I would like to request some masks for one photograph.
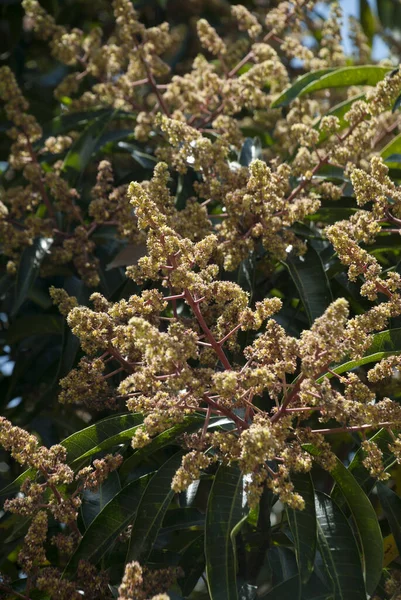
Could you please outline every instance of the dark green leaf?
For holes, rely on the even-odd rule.
[[[374,35],[376,30],[376,20],[368,0],[359,0],[359,8],[360,22],[363,30],[368,40],[370,46],[372,46],[373,40]]]
[[[118,147],[129,152],[131,156],[139,165],[145,169],[153,169],[158,160],[155,157],[144,152],[139,148],[132,143],[124,142],[119,142]]]
[[[394,103],[393,108],[392,106],[392,111],[393,113],[400,108],[401,104],[401,96],[400,94]]]
[[[62,317],[57,315],[34,314],[36,315],[25,315],[13,322],[7,331],[6,340],[8,344],[14,344],[29,336],[36,335],[62,335],[64,325],[64,321]]]
[[[38,237],[33,241],[32,245],[24,249],[21,256],[18,269],[15,292],[15,299],[12,312],[12,315],[16,315],[27,296],[31,288],[39,273],[41,265],[53,242],[52,238],[46,238]]]
[[[246,516],[247,512],[243,491],[243,477],[238,467],[221,465],[215,476],[209,497],[207,508],[205,534],[205,545],[206,569],[209,591],[211,600],[237,600],[236,561],[235,540],[233,532]]]
[[[285,263],[298,291],[299,296],[302,302],[310,324],[318,317],[321,316],[332,300],[332,296],[328,279],[318,252],[310,245],[306,254],[301,257],[289,257]]]
[[[346,501],[355,524],[357,533],[360,543],[362,554],[362,558],[367,592],[372,595],[381,577],[383,561],[383,545],[381,532],[375,511],[368,498],[351,473],[337,457],[335,467],[329,472],[340,489]],[[319,453],[310,443],[304,446],[313,456]]]
[[[381,575],[383,560],[383,546],[381,532],[375,511],[368,498],[353,476],[337,457],[336,465],[334,469],[330,472],[343,494],[349,507],[356,526],[361,545],[366,585],[366,589],[369,594],[373,593],[380,579]]]
[[[399,29],[399,24],[396,18],[396,12],[397,4],[392,0],[377,0],[377,9],[380,20],[383,26],[392,29]]]
[[[89,457],[98,452],[103,451],[122,443],[126,442],[132,438],[135,430],[143,420],[141,414],[132,414],[127,414],[108,417],[88,427],[73,434],[60,443],[67,449],[67,463],[73,467],[79,465],[84,459]],[[33,469],[29,469],[24,472],[11,483],[0,491],[1,496],[9,495],[18,491],[22,483],[28,477],[35,477],[36,471]]]
[[[319,550],[328,575],[331,579],[333,587],[333,600],[366,600],[366,593],[358,547],[351,528],[342,512],[329,497],[322,493],[316,493],[316,506]]]
[[[129,441],[133,436],[136,429],[142,422],[143,418],[139,413],[127,414],[108,417],[68,437],[61,443],[67,450],[67,461],[71,466],[98,452],[106,450],[112,447]]]
[[[174,426],[158,435],[153,438],[151,442],[144,447],[138,450],[124,462],[119,471],[122,480],[126,480],[130,473],[143,461],[145,457],[162,448],[174,442],[180,434],[182,434],[184,431],[189,433],[199,428],[205,417],[198,415],[192,415],[185,418],[183,423]]]
[[[381,156],[386,163],[389,168],[399,168],[401,161],[401,134],[397,134],[381,151]]]
[[[204,536],[203,534],[199,536],[185,549],[180,558],[179,565],[182,569],[184,573],[184,576],[178,580],[182,593],[186,596],[191,593],[204,571],[205,566],[204,549]]]
[[[363,358],[358,360],[350,360],[332,368],[335,373],[340,374],[351,370],[363,365],[382,360],[384,358],[401,353],[401,328],[395,328],[395,329],[383,331],[373,336],[373,342]],[[326,377],[330,378],[334,375],[327,373],[316,381],[321,382],[325,376]]]
[[[306,584],[313,570],[316,550],[317,536],[316,515],[314,497],[314,487],[310,474],[294,473],[291,478],[295,491],[301,494],[305,502],[305,506],[304,510],[295,510],[287,507],[287,515],[294,543],[301,582]]]
[[[387,486],[380,482],[377,482],[377,493],[385,515],[388,521],[399,552],[401,555],[401,498]]]
[[[79,177],[84,171],[107,125],[116,115],[116,111],[108,112],[88,125],[81,135],[77,138],[69,150],[63,164],[62,172],[66,173],[68,181],[71,185],[75,185]]]
[[[110,548],[120,534],[132,523],[135,518],[139,503],[152,475],[148,474],[132,482],[123,488],[103,509],[91,523],[81,540],[80,544],[69,562],[65,570],[65,575],[74,573],[80,560],[84,559],[94,564],[98,562]]]
[[[167,511],[162,526],[163,533],[193,527],[203,527],[205,521],[205,517],[198,509],[191,507],[184,507],[175,509]]]
[[[51,136],[58,136],[77,128],[87,124],[107,115],[111,116],[115,109],[105,108],[106,109],[92,110],[59,115],[43,126],[43,137],[39,143]],[[127,113],[121,113],[124,114],[130,115]]]
[[[183,452],[178,452],[160,467],[150,481],[141,499],[133,525],[130,540],[127,556],[127,561],[140,560],[146,562],[164,518],[167,510],[174,496],[174,492],[171,488],[172,480],[177,470],[181,464]]]
[[[268,592],[257,596],[266,600],[274,600],[295,599],[299,596],[300,583],[298,575],[295,575],[288,579],[279,583],[270,589]]]
[[[83,503],[81,509],[83,519],[86,529],[96,517],[103,509],[109,501],[113,499],[121,489],[121,485],[117,471],[112,471],[105,481],[100,485],[98,490],[95,493],[89,490],[85,490],[83,494]]]
[[[366,494],[369,494],[376,484],[376,480],[372,478],[369,472],[363,464],[363,461],[366,455],[361,446],[354,456],[348,467],[348,469],[353,475],[356,480]],[[377,445],[383,454],[383,464],[386,469],[393,465],[395,461],[395,457],[390,451],[388,446],[393,440],[389,432],[385,429],[382,429],[369,439]],[[344,497],[336,484],[331,493],[332,497],[342,510],[344,510],[343,506],[346,504]]]

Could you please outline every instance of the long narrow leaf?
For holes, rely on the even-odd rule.
[[[317,538],[317,528],[314,495],[314,487],[310,474],[299,474],[291,475],[291,480],[294,485],[295,490],[304,498],[305,504],[304,511],[287,508],[287,516],[294,542],[301,583],[306,583],[311,575],[315,559]]]
[[[98,490],[95,492],[89,490],[85,490],[83,496],[83,503],[81,509],[83,520],[87,529],[91,523],[104,508],[117,494],[121,490],[121,486],[118,474],[115,470],[114,472],[110,473],[106,480],[100,485]]]
[[[171,484],[174,475],[181,463],[183,452],[178,452],[160,467],[150,481],[141,499],[133,526],[127,556],[127,561],[139,560],[146,561],[162,524],[165,515],[174,495]]]
[[[15,298],[12,311],[12,316],[16,315],[27,296],[31,288],[39,273],[41,265],[53,242],[53,238],[36,237],[32,244],[23,250],[20,260],[18,268],[15,290]]]
[[[357,533],[360,539],[367,592],[371,595],[380,581],[383,561],[383,548],[382,537],[380,528],[375,511],[368,498],[351,473],[337,457],[336,465],[331,474],[335,480],[346,500],[357,528]]]
[[[286,106],[290,104],[292,100],[296,98],[304,88],[312,82],[318,79],[324,75],[334,70],[331,67],[326,69],[321,69],[304,75],[298,78],[293,85],[288,88],[271,104],[272,108],[276,108]]]
[[[131,456],[125,460],[119,471],[120,476],[123,481],[127,481],[131,472],[148,456],[154,452],[174,442],[180,434],[184,432],[189,433],[199,428],[204,421],[204,416],[195,414],[185,418],[182,423],[176,425],[170,428],[158,435],[146,446],[138,450]],[[218,420],[218,418],[210,419],[211,423]]]
[[[142,421],[142,416],[137,413],[120,415],[105,418],[97,423],[75,433],[64,440],[60,443],[67,449],[67,463],[73,467],[84,459],[100,451],[109,449],[113,446],[131,439],[136,428]],[[0,496],[5,496],[16,492],[27,477],[35,477],[36,471],[33,469],[27,469],[11,483],[0,491]]]
[[[396,328],[384,331],[374,335],[372,344],[364,357],[359,360],[350,360],[333,367],[331,370],[338,374],[346,372],[363,365],[379,361],[387,357],[401,353],[401,328]],[[317,382],[321,382],[326,377],[330,378],[333,377],[333,373],[326,373],[317,380]]]
[[[317,318],[321,316],[332,300],[330,285],[321,260],[316,250],[311,245],[306,254],[301,257],[289,257],[285,263],[296,286],[310,324]]]
[[[70,184],[75,185],[79,177],[84,171],[107,125],[115,116],[118,111],[112,111],[105,114],[96,119],[88,125],[81,135],[78,137],[69,150],[63,164],[62,170],[66,175]]]
[[[134,520],[142,496],[152,476],[148,474],[129,484],[120,491],[104,508],[91,523],[84,535],[77,549],[68,564],[65,570],[65,575],[74,573],[80,560],[84,559],[94,564],[98,562],[110,548],[117,538]]]
[[[211,600],[237,600],[236,561],[236,555],[231,533],[246,514],[243,496],[243,477],[238,467],[221,465],[217,471],[208,500],[206,519],[205,538],[206,572]]]
[[[389,523],[396,544],[399,552],[401,553],[401,498],[393,491],[388,487],[379,481],[377,484],[377,493],[385,515]]]
[[[329,497],[322,493],[316,493],[316,506],[318,533],[318,547],[327,572],[333,583],[333,599],[338,600],[366,600],[366,594],[360,557],[357,544],[351,528],[342,512]]]
[[[364,65],[358,66],[343,67],[323,75],[318,79],[312,82],[303,88],[299,94],[300,96],[324,89],[333,88],[346,87],[356,85],[363,85],[374,86],[386,76],[392,69],[388,67],[382,67],[374,65]]]
[[[354,456],[348,467],[348,469],[353,475],[356,480],[366,494],[369,494],[376,484],[376,480],[371,476],[369,472],[363,464],[365,454],[361,446]],[[386,470],[395,463],[394,454],[390,452],[388,445],[392,442],[392,438],[389,432],[385,429],[381,429],[369,439],[379,447],[383,454],[383,464]],[[345,503],[345,499],[337,485],[335,484],[331,493],[331,496],[342,510]]]

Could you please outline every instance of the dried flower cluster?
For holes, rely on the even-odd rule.
[[[21,2],[35,34],[48,42],[53,57],[71,68],[54,93],[72,116],[83,110],[113,109],[111,120],[120,128],[133,127],[133,137],[158,158],[151,179],[115,186],[112,161],[101,159],[88,201],[83,202],[80,187],[72,175],[79,134],[73,127],[61,135],[48,137],[32,115],[10,69],[0,68],[0,93],[11,128],[10,182],[0,202],[0,237],[9,275],[15,275],[20,254],[40,236],[54,241],[40,268],[46,278],[61,264],[78,273],[90,289],[100,282],[96,232],[109,225],[115,227],[119,239],[147,250],[126,272],[138,292],[116,302],[94,290],[88,307],[56,286],[49,291],[83,350],[78,365],[60,381],[60,403],[83,407],[89,412],[124,408],[145,417],[132,438],[132,449],[142,448],[167,429],[203,415],[202,425],[178,440],[187,451],[172,481],[173,492],[180,493],[218,462],[237,464],[246,476],[249,506],[256,507],[266,486],[287,506],[302,510],[305,502],[292,483],[292,474],[310,472],[315,461],[330,473],[337,459],[328,437],[337,432],[361,432],[365,466],[376,479],[388,479],[380,446],[365,437],[368,432],[386,427],[393,439],[390,450],[401,465],[401,405],[375,391],[374,385],[391,377],[401,366],[400,356],[387,356],[363,373],[336,369],[336,365],[361,359],[372,344],[372,334],[388,328],[390,320],[401,316],[401,277],[397,270],[385,268],[369,249],[382,234],[401,231],[401,194],[379,152],[381,141],[396,121],[391,109],[401,90],[401,72],[392,72],[366,91],[364,85],[352,90],[346,112],[331,115],[331,98],[298,96],[285,111],[272,106],[293,79],[292,58],[301,59],[305,72],[347,64],[340,42],[340,9],[335,1],[322,32],[323,42],[315,52],[304,44],[303,22],[314,1],[283,2],[263,16],[238,4],[232,8],[234,36],[222,37],[204,18],[197,21],[197,33],[205,54],[198,54],[186,73],[170,74],[168,54],[180,35],[165,23],[146,29],[129,0],[112,0],[115,28],[109,37],[100,27],[88,32],[61,26],[34,0]],[[61,573],[47,564],[49,520],[63,524],[51,541],[65,557],[71,554],[82,536],[77,521],[84,490],[95,491],[123,461],[122,454],[106,455],[74,472],[63,445],[41,446],[37,438],[1,417],[0,444],[16,461],[30,469],[17,497],[6,501],[4,509],[32,519],[17,561],[34,586],[57,598],[100,598],[108,582],[89,565],[81,562],[75,581],[58,586]],[[257,303],[240,283],[234,282],[229,274],[251,256],[258,256],[267,277],[276,263],[305,254],[310,246],[298,223],[311,220],[323,202],[340,200],[346,183],[325,175],[325,167],[340,168],[350,182],[358,207],[349,218],[316,227],[331,245],[369,307],[356,315],[344,298],[335,299],[300,337],[290,335],[280,321],[281,300],[275,292]],[[128,563],[118,592],[120,600],[166,600],[166,591],[179,575],[176,569],[150,571],[135,562]],[[273,139],[260,154],[245,162],[238,159],[248,124],[273,131]],[[176,202],[175,182],[195,172],[192,191],[184,206]],[[355,25],[354,38],[363,63],[367,41]],[[230,426],[210,428],[215,417],[223,417]],[[261,398],[269,398],[269,409],[259,408]]]

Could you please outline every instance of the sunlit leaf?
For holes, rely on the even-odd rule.
[[[333,71],[333,68],[325,68],[327,69],[322,69],[305,74],[300,77],[272,103],[271,107],[276,108],[289,105],[300,93],[302,90],[314,81],[327,74]]]
[[[305,255],[298,257],[291,257],[290,255],[285,264],[288,269],[302,302],[310,324],[317,318],[321,316],[332,300],[331,290],[328,279],[318,252],[310,245]]]
[[[326,571],[332,582],[333,590],[333,598],[340,600],[366,600],[366,593],[360,557],[357,544],[352,530],[345,516],[330,498],[322,493],[316,492],[316,506],[318,537],[318,546]]]
[[[49,251],[53,242],[52,238],[37,237],[30,246],[26,247],[23,251],[19,263],[15,291],[15,298],[12,311],[12,315],[16,315],[27,296],[33,284],[39,273],[42,262]]]

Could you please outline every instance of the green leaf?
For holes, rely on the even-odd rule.
[[[82,175],[107,125],[115,116],[117,111],[108,112],[92,122],[74,142],[68,152],[63,164],[62,171],[66,174],[70,185],[76,185],[79,176]]]
[[[180,466],[184,452],[178,452],[163,464],[156,472],[150,481],[143,495],[137,511],[136,517],[133,524],[127,556],[127,561],[139,560],[142,562],[146,562],[157,536],[167,510],[173,498],[175,493],[171,488],[171,482],[177,470]]]
[[[106,480],[101,484],[96,492],[93,492],[89,490],[85,490],[83,494],[83,502],[81,508],[82,516],[86,529],[96,517],[103,509],[117,494],[121,490],[121,486],[118,474],[115,470],[108,475]]]
[[[387,330],[374,335],[372,344],[362,359],[356,360],[350,360],[332,368],[335,373],[340,374],[351,370],[363,365],[382,360],[382,359],[393,355],[397,355],[401,353],[401,328],[394,328],[396,329]],[[317,383],[321,382],[326,377],[331,378],[334,374],[328,373],[318,378]]]
[[[137,427],[142,423],[143,417],[138,413],[127,414],[108,417],[70,436],[60,443],[67,449],[67,462],[72,466],[98,452],[106,450],[118,444],[121,444],[131,440]]]
[[[399,7],[398,3],[396,3],[392,0],[377,0],[377,7],[378,15],[383,26],[387,28],[391,29],[400,30],[399,20],[397,17],[397,10]]]
[[[12,311],[12,316],[15,316],[26,298],[39,273],[41,265],[53,242],[52,238],[36,237],[32,244],[24,249],[21,255],[17,275],[15,290],[15,298]]]
[[[204,527],[205,517],[198,509],[191,507],[181,507],[167,511],[163,521],[162,528],[163,533],[195,527]]]
[[[189,433],[199,428],[204,421],[204,416],[198,415],[192,415],[184,418],[183,423],[174,426],[159,434],[153,438],[151,442],[144,447],[138,450],[131,456],[125,460],[119,471],[120,476],[122,480],[126,480],[130,473],[142,462],[145,457],[162,448],[174,442],[181,433],[185,432]]]
[[[119,142],[118,147],[129,152],[131,156],[142,168],[147,169],[153,169],[158,159],[151,155],[144,152],[138,147],[132,143],[124,142]]]
[[[94,564],[98,563],[99,561],[110,548],[120,534],[134,521],[141,498],[146,489],[152,474],[147,474],[124,487],[101,511],[91,523],[83,536],[79,545],[69,562],[65,570],[64,575],[69,575],[74,573],[80,560],[84,559]]]
[[[383,545],[381,532],[376,513],[370,501],[351,473],[337,457],[336,465],[334,469],[330,472],[341,490],[346,500],[357,528],[357,532],[360,540],[362,550],[362,554],[367,592],[372,595],[380,579],[383,561]]]
[[[305,506],[304,510],[296,510],[289,508],[286,509],[290,528],[293,538],[301,582],[306,583],[310,577],[312,572],[315,559],[317,539],[317,533],[316,516],[314,496],[314,487],[310,474],[294,473],[291,478],[295,491],[301,494],[305,502]]]
[[[370,474],[369,472],[363,464],[363,461],[366,455],[361,446],[357,451],[348,467],[348,469],[353,475],[356,480],[366,494],[369,494],[377,482]],[[395,463],[395,457],[389,450],[388,446],[393,440],[389,432],[385,429],[382,429],[369,439],[377,445],[383,454],[383,464],[386,470]],[[345,499],[336,484],[332,489],[331,496],[343,511],[344,510],[343,505],[346,505]]]
[[[376,20],[372,10],[369,4],[368,0],[359,0],[359,17],[360,23],[365,34],[368,40],[370,47],[372,47],[373,39],[374,35],[376,31]]]
[[[334,600],[366,600],[366,594],[359,551],[353,532],[344,515],[331,498],[319,492],[316,495],[316,507],[319,550],[328,575],[332,580]]]
[[[302,302],[310,324],[317,318],[321,316],[332,300],[330,285],[320,257],[317,251],[311,246],[309,246],[307,253],[301,257],[289,257],[285,264],[291,276],[298,291],[299,296]]]
[[[342,493],[347,503],[356,526],[357,534],[360,542],[366,587],[367,592],[371,595],[380,581],[383,562],[383,545],[381,531],[374,508],[366,495],[351,473],[343,464],[340,459],[336,458],[336,463],[334,468],[330,472]],[[305,444],[304,447],[313,455],[318,455],[319,451],[311,444]]]
[[[56,117],[43,126],[43,138],[34,144],[42,144],[45,139],[51,136],[58,136],[89,123],[107,115],[112,115],[115,109],[105,108],[105,109],[82,111],[70,114],[63,114]],[[119,113],[123,115],[126,114],[128,118],[130,113],[123,113],[123,110]]]
[[[328,116],[336,116],[339,120],[339,132],[350,124],[346,121],[344,117],[351,108],[355,101],[364,99],[365,95],[364,94],[360,94],[338,104],[331,109],[325,114]],[[319,138],[319,143],[321,143],[330,137],[330,134],[324,131],[320,131]],[[321,118],[319,118],[317,122],[314,126],[314,128],[318,128],[321,122]],[[330,202],[334,209],[337,203]]]
[[[238,467],[221,465],[217,470],[210,493],[207,506],[205,534],[205,551],[208,586],[211,600],[237,600],[236,561],[235,541],[231,534],[246,516],[246,508],[243,491],[243,477]]]
[[[319,79],[313,81],[303,88],[297,96],[300,96],[324,89],[345,87],[359,85],[374,86],[386,76],[391,70],[391,68],[372,65],[364,65],[362,66],[357,66],[343,67],[322,75]]]
[[[388,521],[398,549],[401,555],[401,498],[387,486],[380,482],[377,482],[377,493],[385,515]]]
[[[358,210],[353,198],[345,197],[335,202],[331,200],[323,201],[318,211],[312,215],[307,216],[307,221],[318,221],[326,223],[334,223],[338,221],[347,219]]]
[[[280,107],[287,106],[295,99],[306,86],[310,85],[313,81],[317,80],[321,77],[333,71],[333,68],[328,68],[326,69],[321,69],[304,75],[298,78],[293,85],[288,88],[272,103],[271,107],[276,108]]]
[[[294,599],[298,598],[299,593],[300,583],[298,575],[295,575],[288,579],[279,583],[269,590],[269,592],[257,597],[269,600],[275,600]]]
[[[393,105],[392,110],[393,113],[400,108],[401,104],[401,93],[397,98]]]
[[[191,544],[186,547],[180,558],[179,565],[183,569],[184,577],[179,578],[178,582],[181,588],[183,595],[186,596],[190,594],[196,585],[199,579],[202,575],[205,567],[204,548],[204,534],[202,534],[194,540]]]
[[[8,344],[14,344],[29,336],[38,335],[63,335],[64,320],[60,315],[37,314],[34,315],[24,315],[12,323],[8,329],[6,335],[6,340]]]
[[[381,156],[386,163],[389,168],[399,168],[401,161],[401,134],[397,134],[381,151]]]
[[[94,424],[71,435],[60,443],[67,449],[67,463],[73,467],[79,466],[82,461],[87,458],[98,452],[103,451],[122,443],[126,442],[131,439],[136,429],[142,422],[143,418],[139,413],[127,414],[108,417]],[[28,477],[34,478],[36,474],[36,469],[28,469],[18,476],[15,480],[0,491],[0,496],[4,496],[12,494],[18,491],[24,480]]]

